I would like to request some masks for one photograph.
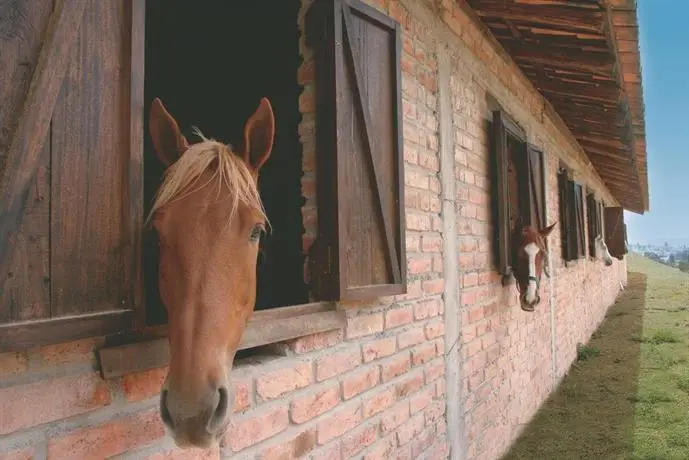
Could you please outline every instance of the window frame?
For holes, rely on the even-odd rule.
[[[509,135],[517,144],[519,159],[515,166],[523,175],[518,177],[517,193],[520,215],[525,223],[536,227],[545,226],[547,185],[547,172],[545,168],[545,151],[527,141],[527,133],[510,115],[500,108],[492,111],[491,132],[491,139],[493,147],[493,169],[492,180],[494,185],[493,214],[496,223],[493,236],[494,262],[496,268],[503,278],[503,285],[514,281],[512,262],[513,254],[512,228],[510,223],[511,209],[511,192],[509,188],[509,164],[507,148]],[[540,222],[531,222],[534,211]],[[534,167],[538,169],[539,182],[534,176]],[[538,158],[537,164],[534,164],[534,158]]]
[[[29,325],[36,330],[29,336],[25,328],[12,323],[12,333],[0,339],[0,352],[21,350],[31,346],[41,346],[93,337],[105,336],[105,346],[97,350],[102,378],[111,378],[149,369],[166,366],[169,359],[168,340],[168,324],[148,326],[146,322],[146,307],[143,301],[141,252],[143,228],[136,232],[135,251],[131,268],[136,274],[136,285],[132,289],[135,306],[121,322],[109,324],[104,330],[96,315],[77,333],[70,327],[74,320],[67,318],[55,324],[56,331],[67,331],[60,334],[46,334],[45,328]],[[323,296],[315,302],[254,311],[245,330],[239,348],[244,349],[283,342],[321,332],[345,328],[347,314],[337,303],[345,298]],[[378,297],[386,295],[403,294],[407,292],[404,209],[404,173],[401,92],[401,27],[393,18],[380,12],[357,0],[331,0],[333,4],[346,5],[350,11],[366,15],[374,24],[389,28],[395,36],[394,57],[397,75],[392,75],[396,98],[394,110],[399,175],[398,180],[399,192],[394,204],[401,218],[401,246],[397,252],[400,272],[395,285],[373,290],[358,298],[373,301]],[[131,67],[130,82],[130,107],[131,113],[130,146],[137,151],[143,150],[144,108],[143,79],[145,36],[145,1],[124,0],[128,19]],[[137,224],[143,222],[142,187],[143,177],[132,178],[132,192],[139,193],[128,204]],[[142,174],[143,163],[132,165],[136,173]],[[310,291],[314,293],[314,277],[312,271]],[[335,111],[329,110],[326,116],[335,117]],[[320,198],[321,192],[317,189],[316,193]],[[308,254],[309,262],[313,258]]]

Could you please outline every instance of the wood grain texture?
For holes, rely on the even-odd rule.
[[[9,252],[16,234],[23,222],[24,212],[32,182],[35,176],[49,131],[51,117],[68,63],[70,50],[79,30],[88,0],[57,0],[29,88],[13,132],[4,167],[0,172],[0,194],[3,198],[0,202],[0,274],[5,274],[10,259]]]
[[[53,115],[52,132],[51,270],[52,274],[52,317],[132,307],[128,304],[131,272],[130,239],[132,230],[129,226],[128,212],[123,211],[131,202],[126,195],[130,173],[130,119],[129,94],[130,64],[123,59],[129,55],[124,0],[103,2],[89,2],[76,40],[69,53],[67,70]]]
[[[316,81],[317,151],[325,153],[317,162],[318,177],[333,177],[333,182],[319,185],[318,194],[319,215],[331,214],[336,209],[336,215],[332,222],[319,218],[318,236],[309,256],[311,271],[318,270],[318,285],[316,289],[321,300],[362,300],[384,295],[400,294],[406,290],[406,265],[404,228],[403,169],[401,131],[401,111],[400,28],[392,19],[357,0],[316,0],[307,14],[307,35],[316,55]]]

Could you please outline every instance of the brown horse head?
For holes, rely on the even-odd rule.
[[[557,222],[544,229],[538,230],[531,226],[523,225],[522,220],[518,219],[513,232],[513,269],[520,295],[520,306],[525,311],[534,311],[534,306],[540,303],[540,279],[544,269],[544,261],[547,255],[546,240],[554,228]]]
[[[214,443],[227,427],[234,403],[234,392],[229,379],[231,365],[243,332],[255,306],[256,268],[259,241],[267,221],[257,187],[258,171],[271,153],[275,127],[272,109],[268,99],[262,99],[256,111],[245,124],[243,145],[239,152],[233,152],[231,147],[199,135],[201,142],[190,145],[159,99],[155,99],[150,110],[149,127],[156,153],[167,169],[149,217],[158,235],[160,244],[159,273],[160,296],[168,312],[170,356],[169,370],[160,395],[160,415],[178,446],[208,447]]]

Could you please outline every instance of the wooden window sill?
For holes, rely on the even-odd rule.
[[[297,338],[307,335],[343,328],[346,324],[345,311],[337,309],[335,302],[321,302],[259,311],[253,314],[244,332],[238,349],[241,350]],[[166,366],[169,361],[169,348],[166,328],[161,328],[155,333],[155,337],[145,341],[101,348],[98,352],[102,378],[109,379],[119,377],[124,375]]]

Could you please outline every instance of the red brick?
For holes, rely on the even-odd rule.
[[[418,320],[428,319],[426,318],[438,316],[439,312],[439,299],[431,299],[427,300],[418,302],[414,305],[414,318]]]
[[[343,338],[343,333],[341,329],[324,332],[306,336],[287,342],[287,346],[296,353],[301,354],[328,348],[341,343]]]
[[[161,453],[154,454],[146,458],[146,460],[216,460],[220,459],[220,453],[218,445],[208,449],[196,448],[190,448],[184,449],[176,448],[173,450]]]
[[[315,72],[314,63],[313,59],[309,59],[304,61],[299,68],[297,74],[298,84],[303,86],[310,83],[314,81]]]
[[[379,383],[379,370],[377,366],[356,373],[345,378],[342,383],[342,387],[344,399],[349,399],[374,387]]]
[[[27,368],[28,362],[26,352],[12,352],[8,353],[4,353],[0,354],[0,377],[6,377],[18,374],[25,371]]]
[[[126,375],[122,378],[122,386],[128,402],[134,402],[151,398],[159,394],[163,383],[167,375],[168,370],[167,366],[155,369]]]
[[[355,368],[361,363],[361,353],[358,349],[354,351],[345,351],[330,355],[323,356],[316,361],[316,377],[319,382],[331,378]]]
[[[396,337],[391,337],[378,340],[362,345],[364,362],[369,362],[374,360],[392,355],[396,350]]]
[[[96,372],[77,376],[72,376],[46,380],[30,384],[0,389],[0,401],[2,401],[2,411],[0,411],[0,435],[7,434],[22,429],[76,415],[110,404],[111,398],[107,384]]]
[[[479,278],[478,274],[474,272],[475,273],[465,273],[462,277],[462,286],[465,287],[471,287],[475,286],[479,284]]]
[[[424,293],[429,294],[438,294],[443,293],[444,289],[444,279],[435,279],[431,280],[427,280],[422,282],[422,289]]]
[[[407,422],[397,429],[397,437],[399,445],[405,445],[423,431],[425,425],[425,421],[424,414],[414,414]]]
[[[284,394],[307,386],[311,384],[313,374],[311,362],[298,362],[293,365],[268,372],[258,377],[256,381],[256,392],[259,398],[266,400],[277,398]]]
[[[410,397],[410,409],[411,413],[417,413],[423,410],[431,404],[435,390],[434,386],[430,386],[425,388],[419,392],[415,394]]]
[[[444,323],[441,319],[436,321],[432,321],[425,325],[426,337],[430,340],[439,337],[443,336],[444,332]]]
[[[394,435],[391,435],[386,438],[380,440],[370,452],[364,456],[364,460],[389,460],[396,447],[396,444]]]
[[[383,314],[381,313],[374,314],[355,316],[348,318],[347,325],[347,331],[346,335],[348,339],[357,338],[374,334],[383,330]]]
[[[406,306],[392,308],[385,313],[385,329],[389,329],[401,326],[407,324],[411,323],[413,319],[413,313],[411,304]]]
[[[414,373],[409,373],[405,375],[402,381],[397,384],[397,397],[401,399],[415,392],[419,389],[424,385],[424,373],[420,370]]]
[[[291,402],[291,418],[294,423],[303,423],[315,417],[328,411],[333,408],[340,402],[339,387],[339,383],[334,383],[328,386],[309,393],[303,396],[297,397]]]
[[[286,429],[289,424],[288,408],[285,404],[265,409],[240,420],[233,420],[225,435],[225,442],[231,448],[233,452],[237,452],[245,448],[276,435]]]
[[[395,430],[399,426],[408,420],[410,415],[409,402],[407,401],[402,401],[397,403],[381,415],[380,424],[381,432],[385,435]]]
[[[424,342],[426,338],[423,327],[415,327],[411,329],[401,333],[398,336],[398,345],[400,349],[403,349]]]
[[[437,400],[432,402],[428,408],[427,408],[425,413],[426,423],[428,425],[433,421],[437,421],[444,415],[445,411],[445,402],[442,400]]]
[[[425,363],[433,359],[436,355],[436,344],[431,343],[419,345],[412,350],[412,362],[414,366],[420,365]]]
[[[284,460],[301,458],[313,450],[317,443],[317,434],[315,430],[308,430],[300,433],[288,441],[278,445],[269,447],[262,451],[259,457],[262,460]]]
[[[333,411],[332,415],[318,424],[318,442],[322,445],[327,443],[331,440],[340,436],[357,426],[362,420],[362,410],[359,404],[346,407]]]
[[[345,458],[349,458],[355,455],[376,441],[378,428],[377,425],[372,423],[356,429],[350,434],[343,437],[342,444],[342,452]]]
[[[48,447],[48,458],[107,458],[152,443],[166,435],[157,408],[122,419],[111,421],[103,425],[84,429],[71,433],[64,437],[50,440]]]
[[[386,382],[408,371],[411,365],[411,362],[409,353],[401,353],[400,355],[395,357],[381,365],[381,376],[382,382]]]
[[[249,408],[252,404],[252,395],[253,391],[252,384],[253,383],[251,378],[237,378],[233,376],[231,380],[234,387],[235,395],[235,400],[233,410],[234,413],[242,412]]]
[[[0,458],[3,460],[32,460],[34,457],[34,448],[29,448],[27,449],[15,450],[2,455],[0,452]]]
[[[95,348],[102,343],[101,339],[87,339],[65,343],[44,346],[40,348],[40,355],[44,363],[53,365],[64,364],[79,362],[90,362],[95,361]]]
[[[443,376],[445,371],[445,364],[442,358],[438,358],[426,367],[425,372],[426,379],[426,383],[429,383]]]
[[[441,252],[443,243],[443,239],[440,235],[430,234],[424,234],[421,239],[422,250],[425,252]]]
[[[363,403],[363,414],[364,418],[368,418],[384,410],[392,405],[396,400],[396,387],[391,387],[365,399]]]
[[[310,85],[305,87],[302,93],[299,97],[299,109],[301,113],[313,112],[315,109],[315,98],[313,86]]]
[[[410,256],[408,262],[408,272],[411,274],[415,274],[428,273],[432,271],[432,256]]]

